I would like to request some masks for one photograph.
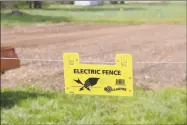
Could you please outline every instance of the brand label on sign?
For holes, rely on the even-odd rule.
[[[122,96],[133,96],[133,83],[132,56],[129,54],[117,54],[116,57],[116,64],[114,65],[91,64],[81,64],[80,62],[80,58],[78,53],[66,53],[63,55],[64,65],[65,92],[68,94],[78,94],[97,95],[101,95]]]

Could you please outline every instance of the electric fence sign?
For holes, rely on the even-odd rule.
[[[99,95],[120,96],[133,96],[133,79],[132,56],[129,54],[117,54],[116,57],[116,64],[114,65],[91,64],[81,64],[80,62],[80,58],[78,53],[66,53],[63,55],[64,65],[65,93],[70,94],[78,94],[95,95]]]

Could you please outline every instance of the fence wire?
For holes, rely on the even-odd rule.
[[[1,57],[1,59],[6,60],[17,60],[30,61],[34,61],[49,62],[62,62],[63,64],[63,60],[59,60],[47,59],[31,58],[11,58]],[[181,61],[138,61],[134,63],[143,64],[187,64],[187,62]],[[94,61],[79,61],[82,63],[97,63],[102,64],[100,63],[109,64],[113,64],[117,62],[108,62]]]

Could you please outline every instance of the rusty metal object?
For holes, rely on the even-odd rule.
[[[1,74],[8,70],[18,68],[20,67],[20,61],[17,55],[13,46],[7,46],[5,47],[1,47]],[[6,58],[18,58],[16,59],[2,59],[3,57]]]

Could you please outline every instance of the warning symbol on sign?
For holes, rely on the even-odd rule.
[[[85,88],[90,91],[90,88],[88,87],[96,85],[99,78],[88,78],[85,82],[85,84],[83,84],[79,79],[77,80],[73,80],[75,81],[79,84],[83,85],[80,89],[79,91],[85,90],[83,89]]]
[[[121,96],[133,96],[133,83],[132,56],[129,54],[117,54],[116,57],[116,64],[114,65],[91,64],[81,64],[80,61],[79,54],[77,53],[66,53],[63,55],[64,65],[64,70],[65,88],[65,92],[68,94],[79,94],[96,95],[100,95]]]

